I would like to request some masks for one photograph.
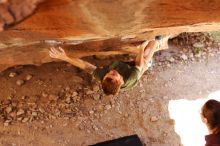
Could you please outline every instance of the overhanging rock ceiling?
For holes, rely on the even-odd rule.
[[[40,64],[53,61],[48,55],[48,49],[52,46],[63,46],[71,57],[82,57],[96,54],[101,55],[106,55],[122,53],[135,52],[127,47],[137,44],[146,39],[150,39],[159,34],[168,35],[177,34],[183,32],[210,31],[220,29],[220,2],[217,0],[186,0],[182,1],[178,0],[45,0],[45,2],[41,3],[33,14],[22,21],[18,20],[16,25],[6,27],[6,30],[0,32],[0,71],[12,66],[27,64]],[[0,22],[5,19],[2,19],[3,13],[0,6]],[[31,0],[34,7],[39,2],[36,0]],[[13,16],[14,21],[19,16],[23,15],[23,11],[17,16]],[[34,10],[34,8],[27,10]]]

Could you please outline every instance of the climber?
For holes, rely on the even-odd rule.
[[[133,62],[129,62],[129,63],[119,61],[115,61],[103,67],[97,67],[91,64],[90,63],[77,58],[71,58],[67,56],[64,50],[60,47],[56,48],[52,47],[49,52],[50,57],[62,60],[68,62],[73,65],[91,74],[98,80],[101,82],[102,88],[105,94],[108,95],[115,95],[119,92],[120,88],[121,90],[125,90],[129,89],[134,86],[138,83],[138,81],[146,70],[151,66],[153,54],[161,47],[166,43],[168,38],[162,38],[162,36],[156,36],[154,40],[146,41],[144,42],[139,46],[136,48],[140,50],[136,57],[136,58]]]

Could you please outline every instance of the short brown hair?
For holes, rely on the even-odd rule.
[[[220,102],[219,102],[216,100],[210,99],[212,100],[208,100],[203,106],[202,109],[202,113],[201,113],[203,117],[207,119],[207,123],[208,127],[212,130],[214,130],[214,134],[219,134],[220,132]]]
[[[106,77],[108,78],[104,78],[102,82],[102,88],[105,94],[108,95],[116,95],[119,91],[122,84],[117,80],[115,80],[111,78]]]

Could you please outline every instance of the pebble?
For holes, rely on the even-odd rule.
[[[61,113],[60,110],[57,110],[55,113],[56,116],[60,116]]]
[[[36,117],[38,115],[37,112],[32,112],[32,116]]]
[[[45,110],[41,107],[38,108],[41,113],[45,113]]]
[[[94,125],[92,126],[95,131],[98,131],[99,130],[97,126]]]
[[[79,130],[84,130],[84,126],[83,125],[79,125],[78,129],[79,127]]]
[[[86,91],[86,95],[89,95],[94,93],[95,92],[91,90],[87,90],[89,91]]]
[[[18,119],[17,117],[17,121],[22,121],[23,117],[19,117]]]
[[[17,113],[17,116],[23,115],[25,113],[23,109],[19,109]]]
[[[98,92],[100,89],[98,85],[94,85],[96,86],[93,86],[93,90],[94,92]]]
[[[69,103],[67,104],[71,103],[71,98],[69,97],[67,97],[65,101],[67,102],[65,103]]]
[[[13,96],[11,95],[9,96],[7,96],[8,101],[9,100],[12,100]]]
[[[11,106],[7,106],[9,107],[6,107],[5,112],[6,110],[7,115],[8,114],[12,111],[12,107]]]
[[[171,64],[168,63],[166,66],[169,68],[171,67]]]
[[[105,108],[107,110],[111,109],[111,105],[106,105]]]
[[[27,117],[26,117],[21,121],[24,123],[28,122],[29,118]]]
[[[49,98],[50,101],[53,100],[55,101],[58,100],[59,97],[57,95],[51,94],[50,93]]]
[[[17,80],[16,83],[18,86],[21,86],[25,83],[24,80]]]
[[[203,48],[204,46],[204,44],[200,42],[197,42],[193,44],[193,47],[198,48]]]
[[[195,57],[200,58],[201,58],[201,53],[199,53],[195,55]]]
[[[9,126],[10,122],[5,121],[4,124],[5,127]]]
[[[189,58],[184,54],[182,54],[181,57],[183,60],[187,60]]]
[[[97,101],[98,100],[100,100],[101,95],[97,93],[98,94],[93,94],[93,99]]]
[[[98,105],[96,109],[98,112],[102,112],[104,109],[103,105]]]
[[[151,122],[155,122],[158,121],[158,118],[155,116],[151,117],[150,120]]]
[[[78,93],[74,91],[73,93],[72,91],[72,97],[74,97],[78,95]]]
[[[27,96],[22,96],[21,99],[24,100],[28,98]]]
[[[94,112],[95,111],[91,110],[90,109],[89,114],[93,115],[91,114],[94,114]]]
[[[210,54],[208,55],[212,57],[216,55],[213,53],[209,53]]]
[[[11,112],[9,115],[11,118],[16,119],[17,115],[16,112]]]
[[[74,97],[73,98],[73,102],[75,103],[80,101],[81,97],[80,96],[76,96]]]
[[[29,81],[33,76],[29,74],[26,76],[26,80]]]
[[[46,98],[47,96],[48,98],[48,94],[44,92],[42,93],[42,97]]]
[[[169,60],[170,62],[174,62],[176,60],[172,57],[170,57]]]
[[[13,78],[14,77],[18,74],[15,72],[11,72],[9,75],[9,77]]]
[[[193,52],[192,54],[191,52],[189,55],[189,58],[193,58],[194,56]]]

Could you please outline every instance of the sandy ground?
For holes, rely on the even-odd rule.
[[[174,50],[169,50],[156,54],[154,66],[148,71],[144,75],[137,86],[126,92],[122,92],[117,96],[106,96],[102,94],[97,82],[91,81],[91,77],[85,73],[66,63],[49,63],[38,67],[34,66],[25,66],[8,69],[0,74],[0,96],[1,102],[0,145],[7,146],[22,146],[26,145],[35,146],[71,146],[69,145],[79,146],[90,145],[99,142],[133,134],[138,134],[144,144],[148,146],[177,146],[181,145],[181,137],[176,133],[174,128],[175,122],[170,116],[168,108],[170,100],[186,99],[193,100],[204,97],[213,92],[219,90],[220,78],[220,70],[219,66],[220,56],[217,49],[216,53],[207,58],[191,59],[183,57],[177,58],[182,55],[183,51],[176,49]],[[106,63],[106,60],[96,60],[96,62]],[[170,58],[174,55],[174,60]],[[168,56],[167,60],[163,59]]]

